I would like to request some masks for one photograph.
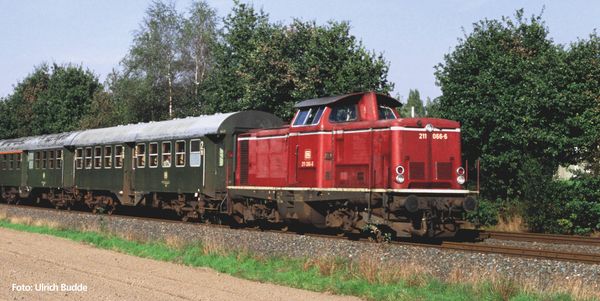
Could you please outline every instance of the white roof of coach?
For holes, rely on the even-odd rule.
[[[33,150],[44,149],[61,148],[65,145],[69,145],[72,141],[75,136],[81,132],[67,132],[65,133],[51,134],[38,136],[24,137],[4,140],[0,140],[0,152],[6,152],[24,150]]]
[[[163,121],[133,124],[106,128],[92,129],[83,131],[78,134],[69,145],[80,146],[88,145],[121,143],[139,141],[181,139],[204,136],[210,134],[216,134],[223,121],[227,118],[236,113],[226,113],[222,114],[208,115]]]

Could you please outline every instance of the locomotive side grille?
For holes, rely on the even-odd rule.
[[[410,162],[409,165],[409,175],[410,179],[417,180],[424,180],[425,178],[425,166],[424,162]]]
[[[436,162],[437,175],[437,179],[440,180],[451,180],[452,178],[452,166],[451,162]]]
[[[249,154],[249,144],[248,140],[244,140],[240,141],[240,184],[243,185],[247,185],[248,183],[248,176]]]

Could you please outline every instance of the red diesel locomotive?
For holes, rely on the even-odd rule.
[[[465,212],[477,209],[476,192],[467,190],[463,186],[466,175],[461,159],[460,124],[454,121],[431,118],[400,118],[397,109],[402,104],[389,96],[368,92],[302,101],[295,106],[298,110],[290,125],[284,128],[256,130],[238,135],[235,151],[235,169],[233,185],[228,186],[229,212],[240,223],[261,220],[290,223],[295,222],[352,233],[369,229],[399,237],[404,236],[453,237],[460,227]]]

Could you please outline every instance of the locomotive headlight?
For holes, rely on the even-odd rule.
[[[456,171],[456,173],[460,176],[464,175],[465,173],[465,169],[462,167],[458,167]]]
[[[402,174],[398,174],[400,175],[397,175],[396,180],[396,182],[400,184],[404,183],[405,179],[403,175]]]
[[[461,185],[465,183],[465,177],[463,175],[459,175],[457,178],[457,183]]]
[[[396,173],[399,175],[403,175],[405,171],[404,167],[402,165],[398,165],[396,168]]]

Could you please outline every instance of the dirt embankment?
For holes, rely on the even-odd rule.
[[[0,300],[144,300],[326,300],[359,300],[356,298],[330,295],[239,279],[207,269],[186,267],[181,265],[139,258],[111,251],[103,250],[63,239],[43,235],[21,232],[0,228]]]

